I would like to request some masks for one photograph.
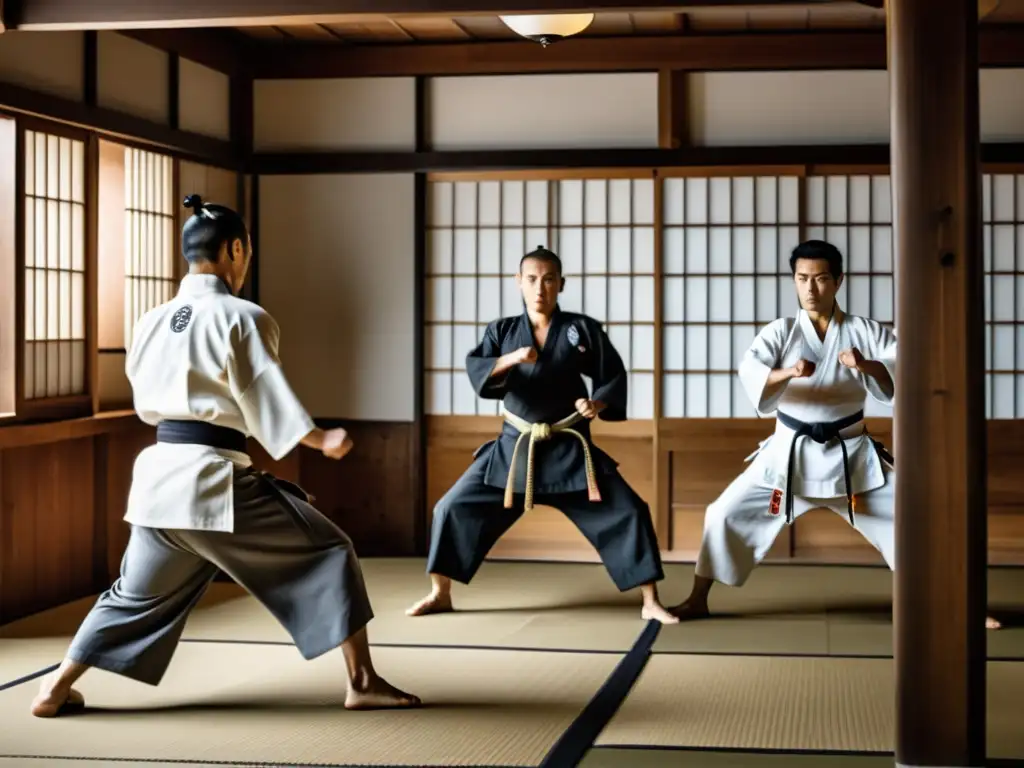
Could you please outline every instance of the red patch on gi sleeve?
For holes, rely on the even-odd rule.
[[[769,506],[769,513],[773,516],[779,516],[781,503],[783,492],[779,489],[774,489],[772,495]]]

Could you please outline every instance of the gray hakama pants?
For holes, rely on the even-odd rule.
[[[151,685],[159,684],[172,658],[188,616],[218,572],[222,570],[254,596],[283,625],[306,660],[329,652],[365,626],[373,617],[358,559],[348,536],[305,501],[291,497],[292,504],[284,503],[260,472],[236,468],[234,487],[234,533],[133,527],[117,581],[102,594],[73,639],[68,654],[69,659]]]
[[[596,476],[603,501],[590,502],[587,491],[551,494],[536,493],[534,504],[556,507],[571,520],[598,552],[607,571],[618,589],[623,591],[664,579],[659,547],[648,506],[616,471]],[[481,456],[434,507],[427,572],[441,575],[464,584],[469,583],[496,542],[524,514],[524,494],[516,494],[513,509],[504,508],[504,489],[487,485],[484,481],[488,458]]]

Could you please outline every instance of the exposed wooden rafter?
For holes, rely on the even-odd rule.
[[[122,34],[154,47],[158,48],[224,73],[232,75],[244,72],[252,51],[258,47],[258,43],[247,38],[234,30],[224,29],[142,29],[138,30],[124,30]]]
[[[105,0],[101,3],[81,0],[21,0],[17,27],[36,30],[77,29],[110,29],[178,27],[243,26],[325,23],[349,20],[360,14],[463,14],[533,12],[545,13],[610,10],[626,11],[678,9],[679,3],[652,3],[648,0]],[[688,0],[687,7],[719,7],[787,4],[785,0]],[[800,4],[826,3],[830,0],[800,0]]]

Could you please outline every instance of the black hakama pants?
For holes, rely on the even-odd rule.
[[[659,548],[648,506],[616,471],[597,475],[602,502],[590,502],[587,491],[551,494],[535,493],[534,504],[556,507],[571,520],[598,552],[607,571],[618,589],[623,591],[664,579]],[[469,583],[496,542],[521,516],[524,510],[524,494],[515,494],[513,509],[504,508],[504,490],[484,483],[488,459],[486,454],[477,459],[434,508],[427,572],[442,575],[463,584]]]

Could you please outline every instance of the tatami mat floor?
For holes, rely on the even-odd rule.
[[[0,628],[0,756],[0,766],[62,764],[77,756],[92,766],[199,762],[240,764],[538,766],[572,724],[590,717],[591,702],[644,630],[636,594],[620,595],[597,565],[487,562],[471,588],[455,588],[456,614],[410,619],[402,611],[428,587],[421,560],[365,560],[364,568],[376,615],[369,629],[377,665],[393,682],[423,696],[429,706],[417,712],[349,713],[341,709],[343,671],[336,653],[305,663],[270,614],[234,585],[216,582],[188,622],[182,645],[163,684],[153,689],[96,671],[81,681],[89,714],[54,722],[34,720],[26,709],[37,682],[10,683],[56,664],[93,597]],[[893,712],[890,572],[883,569],[828,566],[764,566],[742,590],[718,588],[711,595],[717,618],[661,629],[643,672],[610,720],[587,738],[595,744],[580,764],[586,768],[676,765],[716,768],[740,766],[858,768],[892,763]],[[990,571],[990,602],[1010,618],[1009,628],[989,635],[989,756],[1024,759],[1024,629],[1012,620],[1024,599],[1024,568]],[[669,564],[662,592],[667,603],[683,598],[692,577],[692,566]]]

